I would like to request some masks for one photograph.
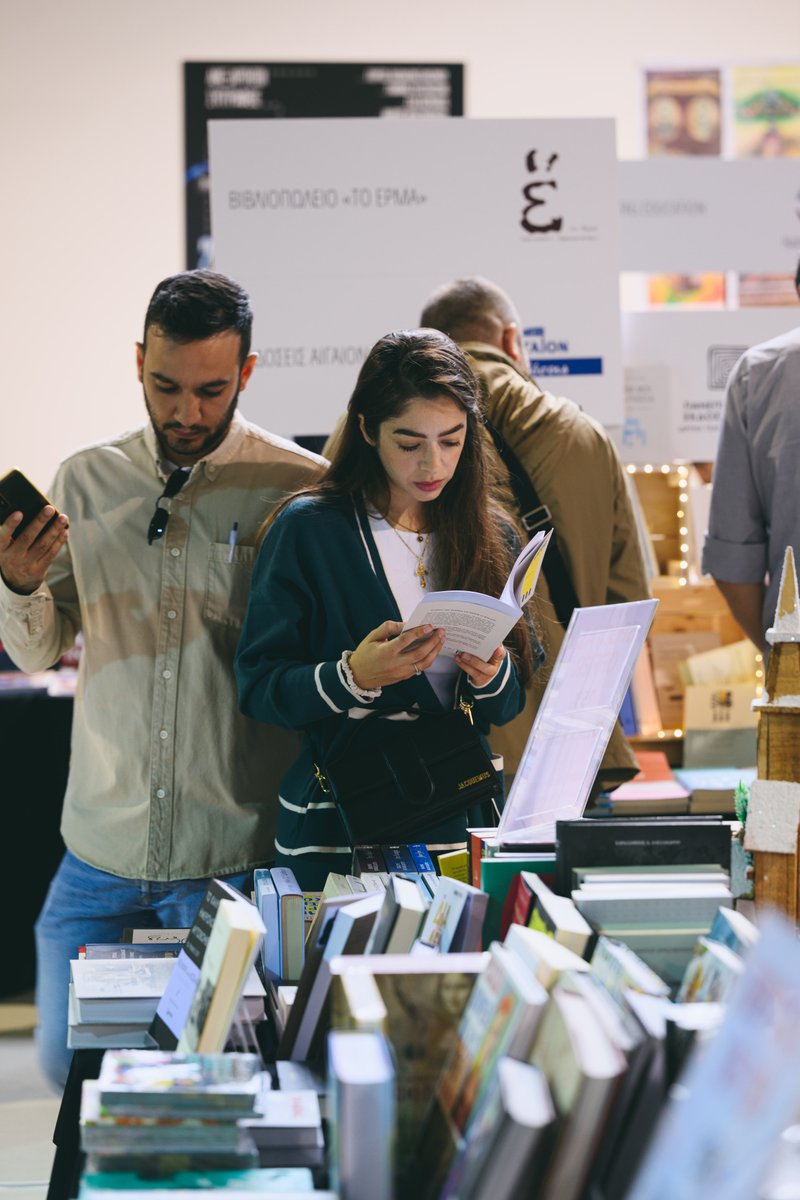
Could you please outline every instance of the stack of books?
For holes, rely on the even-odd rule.
[[[572,891],[572,900],[581,913],[597,932],[626,944],[671,985],[677,984],[682,977],[699,937],[707,935],[720,906],[732,906],[733,899],[726,874],[700,864],[696,872],[675,872],[661,871],[645,874],[628,870],[609,874],[585,876],[580,886]]]
[[[253,1115],[263,1086],[260,1060],[253,1054],[182,1055],[171,1051],[106,1051],[98,1079],[83,1082],[81,1110],[81,1147],[88,1154],[86,1175],[94,1177],[120,1173],[157,1177],[173,1174],[175,1170],[194,1171],[250,1169],[259,1166],[255,1141],[238,1122]]]
[[[216,1185],[251,1191],[312,1190],[314,1170],[324,1163],[324,1140],[319,1103],[315,1090],[272,1091],[270,1078],[256,1055],[238,1053],[191,1055],[160,1051],[116,1051],[105,1054],[99,1078],[83,1082],[80,1124],[81,1146],[88,1156],[81,1192],[95,1194],[99,1189],[128,1190],[132,1187],[195,1188]]]
[[[176,963],[176,957],[143,956],[120,958],[83,957],[71,961],[68,1006],[68,1044],[72,1049],[143,1048],[156,1046],[148,1033],[159,1002],[169,982]]]

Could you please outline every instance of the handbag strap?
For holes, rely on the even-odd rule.
[[[531,478],[514,451],[488,417],[484,415],[484,424],[509,475],[509,482],[519,509],[521,522],[529,536],[544,526],[552,525],[552,515],[548,506],[542,503]],[[566,630],[574,609],[580,604],[558,544],[558,534],[554,529],[542,567],[546,578],[551,599],[560,623]]]

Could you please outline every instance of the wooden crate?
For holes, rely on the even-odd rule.
[[[679,632],[714,631],[720,635],[721,644],[727,644],[741,640],[746,636],[731,614],[721,593],[712,580],[680,586],[671,579],[658,578],[651,583],[652,595],[660,601],[654,617],[651,632]]]

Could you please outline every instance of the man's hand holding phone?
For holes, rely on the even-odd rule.
[[[13,471],[0,481],[0,572],[6,585],[19,594],[32,594],[44,580],[49,567],[68,538],[69,519],[58,511],[20,472]]]

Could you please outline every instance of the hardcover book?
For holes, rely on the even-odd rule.
[[[380,1021],[395,1053],[397,1080],[396,1183],[398,1196],[415,1194],[418,1171],[415,1155],[416,1139],[442,1069],[455,1043],[458,1027],[476,980],[488,961],[488,953],[452,953],[425,955],[367,955],[336,958],[331,961],[331,1024],[333,1028],[353,1028],[371,1019]],[[373,989],[364,989],[367,981],[373,984]]]
[[[85,1079],[82,1084],[80,1114],[80,1134],[82,1151],[100,1154],[150,1153],[206,1151],[210,1153],[236,1153],[242,1145],[242,1131],[235,1118],[181,1117],[138,1116],[114,1114],[100,1104],[100,1083],[93,1079]]]
[[[374,954],[385,953],[407,953],[417,937],[427,910],[427,906],[416,883],[393,872],[382,899],[380,911],[371,933],[366,952]]]
[[[546,1001],[546,992],[527,966],[504,946],[492,943],[489,964],[474,986],[460,1023],[454,1051],[443,1072],[437,1088],[437,1100],[451,1120],[462,1135],[473,1106],[500,1055],[505,1053],[524,1058],[529,1050]]]
[[[731,948],[707,937],[701,937],[689,962],[675,997],[677,1003],[715,1002],[723,1004],[729,1002],[734,988],[744,971],[744,962]]]
[[[410,843],[407,848],[414,861],[415,865],[414,869],[423,873],[428,872],[436,874],[436,867],[425,843]]]
[[[532,873],[522,872],[522,879],[535,897],[527,924],[531,929],[543,932],[578,955],[584,957],[594,939],[594,930],[582,915],[571,898],[556,895],[539,877]]]
[[[745,916],[741,911],[723,906],[717,912],[708,935],[711,940],[722,943],[740,956],[744,956],[759,941],[759,928]]]
[[[543,1200],[578,1200],[590,1172],[614,1098],[626,1069],[625,1057],[607,1036],[586,997],[556,984],[542,1019],[530,1060],[542,1070],[549,1083],[555,1107],[561,1121],[559,1135],[545,1177],[537,1194]]]
[[[265,928],[261,951],[261,961],[265,979],[276,984],[282,980],[281,934],[278,893],[269,870],[265,868],[258,868],[253,871],[255,903]]]
[[[658,865],[668,868],[678,863],[713,864],[730,873],[732,829],[728,823],[712,818],[649,818],[591,818],[557,822],[555,891],[568,896],[574,886],[572,872],[574,868],[584,866],[633,866]]]
[[[179,961],[175,958],[146,958],[129,959],[76,959],[71,961],[70,968],[77,1022],[118,1024],[151,1021],[161,998],[168,986]]]
[[[556,1114],[547,1082],[542,1071],[534,1065],[503,1056],[499,1059],[496,1072],[469,1124],[440,1196],[440,1200],[515,1200],[523,1194],[535,1195],[549,1158]]]
[[[219,879],[211,879],[184,945],[175,962],[174,971],[159,1003],[149,1031],[157,1046],[165,1050],[175,1050],[190,1010],[199,979],[208,943],[221,899],[226,899],[249,905],[249,901],[234,887]]]
[[[480,949],[482,926],[488,900],[487,894],[459,880],[442,876],[419,933],[419,940],[443,953],[454,951],[472,952]]]
[[[281,981],[285,983],[297,983],[303,965],[305,934],[305,905],[303,893],[294,874],[288,867],[272,867],[270,873],[278,895],[278,902],[280,925],[281,962],[282,966]]]
[[[183,943],[158,942],[133,944],[129,943],[88,943],[79,949],[79,957],[91,959],[115,959],[157,957],[168,958],[175,958],[179,953]]]
[[[327,1051],[331,1116],[331,1180],[335,1192],[352,1200],[393,1200],[393,1169],[392,1150],[396,1108],[394,1067],[390,1048],[382,1035],[370,1032],[348,1031],[330,1031],[327,1041]]]
[[[509,891],[522,870],[543,875],[549,880],[554,879],[555,861],[554,851],[545,851],[493,854],[479,860],[478,875],[480,887],[489,897],[484,925],[484,935],[487,942],[504,934],[503,910],[507,900]]]
[[[189,1011],[178,1041],[177,1049],[181,1052],[220,1052],[224,1050],[236,1006],[242,993],[247,975],[256,957],[265,928],[256,907],[242,898],[238,900],[222,899],[219,904]]]
[[[321,1130],[321,1115],[319,1101],[316,1090],[303,1090],[263,1089],[258,1097],[254,1114],[239,1120],[239,1124],[253,1139],[258,1147],[316,1147]]]
[[[385,845],[381,847],[386,865],[386,869],[390,872],[414,872],[419,871],[414,858],[410,851],[409,846],[404,844],[397,844],[393,845]]]
[[[138,1050],[109,1050],[104,1054],[98,1078],[100,1104],[110,1112],[135,1116],[183,1117],[187,1116],[219,1118],[222,1114],[244,1116],[253,1111],[261,1088],[261,1062],[257,1055],[238,1053],[212,1054],[181,1054],[164,1051]]]
[[[324,997],[315,996],[315,991],[320,988],[327,995],[327,981],[323,978],[318,982],[318,976],[335,917],[341,908],[361,901],[368,897],[359,897],[351,893],[345,896],[322,897],[307,939],[303,968],[298,982],[296,995],[279,1038],[276,1057],[280,1059],[302,1060],[305,1056],[296,1049],[297,1039],[307,1006],[311,1001],[314,1011],[314,1029]],[[304,1035],[303,1042],[306,1050],[308,1037]]]
[[[558,942],[546,933],[528,927],[512,924],[507,931],[503,945],[522,962],[546,991],[550,991],[564,971],[584,972],[589,970],[589,964],[570,948]]]
[[[616,998],[621,999],[626,990],[643,993],[650,996],[669,998],[670,988],[635,952],[622,942],[605,936],[599,936],[591,958],[591,968],[594,975]]]
[[[387,868],[380,846],[376,845],[356,845],[353,852],[352,874],[359,876],[368,873],[385,872]]]

